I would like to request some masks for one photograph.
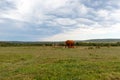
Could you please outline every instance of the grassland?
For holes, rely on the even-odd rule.
[[[59,48],[47,47],[0,47],[0,80],[120,80],[120,47],[114,47],[106,48],[104,47],[100,49],[87,49],[84,47],[80,47],[73,49],[62,48],[58,47]]]

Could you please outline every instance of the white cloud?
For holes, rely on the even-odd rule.
[[[77,8],[79,9],[77,9],[80,15],[86,15],[88,13],[89,9],[89,8],[82,4],[79,4],[75,7]]]
[[[45,38],[42,40],[49,41],[62,41],[71,39],[74,40],[82,40],[100,38],[113,38],[111,37],[115,38],[119,38],[117,37],[116,36],[116,35],[120,34],[120,26],[119,28],[120,24],[120,23],[116,24],[110,26],[112,27],[103,27],[103,26],[98,24],[94,25],[93,25],[90,27],[86,25],[83,26],[85,27],[81,27],[67,31],[63,33],[57,34],[53,36],[46,38]],[[115,36],[111,36],[113,33]]]
[[[59,18],[55,20],[59,25],[67,26],[68,25],[72,25],[76,24],[76,21],[72,19],[68,18]]]
[[[25,30],[28,29],[28,31],[31,31],[30,35],[31,34],[39,35],[43,37],[44,35],[48,35],[47,37],[42,40],[56,40],[75,39],[85,39],[92,38],[97,37],[95,38],[110,37],[107,34],[119,33],[119,26],[118,28],[120,21],[120,7],[119,0],[108,0],[110,1],[103,0],[97,1],[87,0],[86,2],[82,0],[43,0],[5,0],[11,2],[13,5],[14,3],[14,8],[4,9],[4,8],[0,10],[0,27],[4,24],[1,24],[1,23],[6,22],[7,25],[9,20],[11,20],[12,23],[9,23],[9,29],[16,29],[16,28],[21,30],[21,33],[25,28]],[[8,20],[4,20],[4,19],[8,19]],[[93,4],[91,3],[92,1],[93,3]],[[12,27],[13,25],[14,27],[14,28]],[[51,35],[48,34],[52,33],[51,34]],[[94,3],[94,7],[93,5]],[[49,29],[49,33],[48,31]]]
[[[100,17],[106,19],[104,20],[108,20],[110,15],[109,16],[110,12],[107,10],[100,10],[99,9],[98,14]]]
[[[112,11],[110,15],[110,18],[114,21],[119,21],[120,23],[120,16],[119,12],[120,14],[120,9],[118,9],[113,11]]]
[[[82,24],[90,24],[88,25],[92,24],[95,24],[96,22],[92,20],[85,18],[77,18],[75,19],[79,25],[79,23]]]
[[[6,13],[6,17],[12,18],[15,19],[13,18],[17,19],[21,19],[20,18],[24,20],[25,19],[27,18],[28,19],[32,17],[33,16],[41,16],[39,15],[44,16],[45,14],[46,13],[47,13],[60,7],[64,5],[65,5],[65,4],[67,0],[53,0],[51,1],[47,0],[41,1],[43,0],[30,0],[32,1],[26,0],[12,0],[10,1],[16,4],[16,9],[12,9],[11,11],[6,11],[7,15]]]

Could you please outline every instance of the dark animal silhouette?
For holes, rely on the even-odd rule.
[[[66,46],[64,47],[73,48],[74,48],[74,43],[76,43],[72,40],[68,40],[64,43],[66,43]]]

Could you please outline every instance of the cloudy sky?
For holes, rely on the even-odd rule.
[[[0,0],[0,41],[6,40],[7,41],[61,41],[70,39],[75,40],[97,39],[108,38],[120,38],[120,0]]]

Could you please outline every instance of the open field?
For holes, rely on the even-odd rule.
[[[108,48],[104,47],[100,49],[86,49],[85,47],[81,47],[73,49],[63,48],[44,47],[0,47],[0,80],[120,80],[120,47],[112,47]]]

